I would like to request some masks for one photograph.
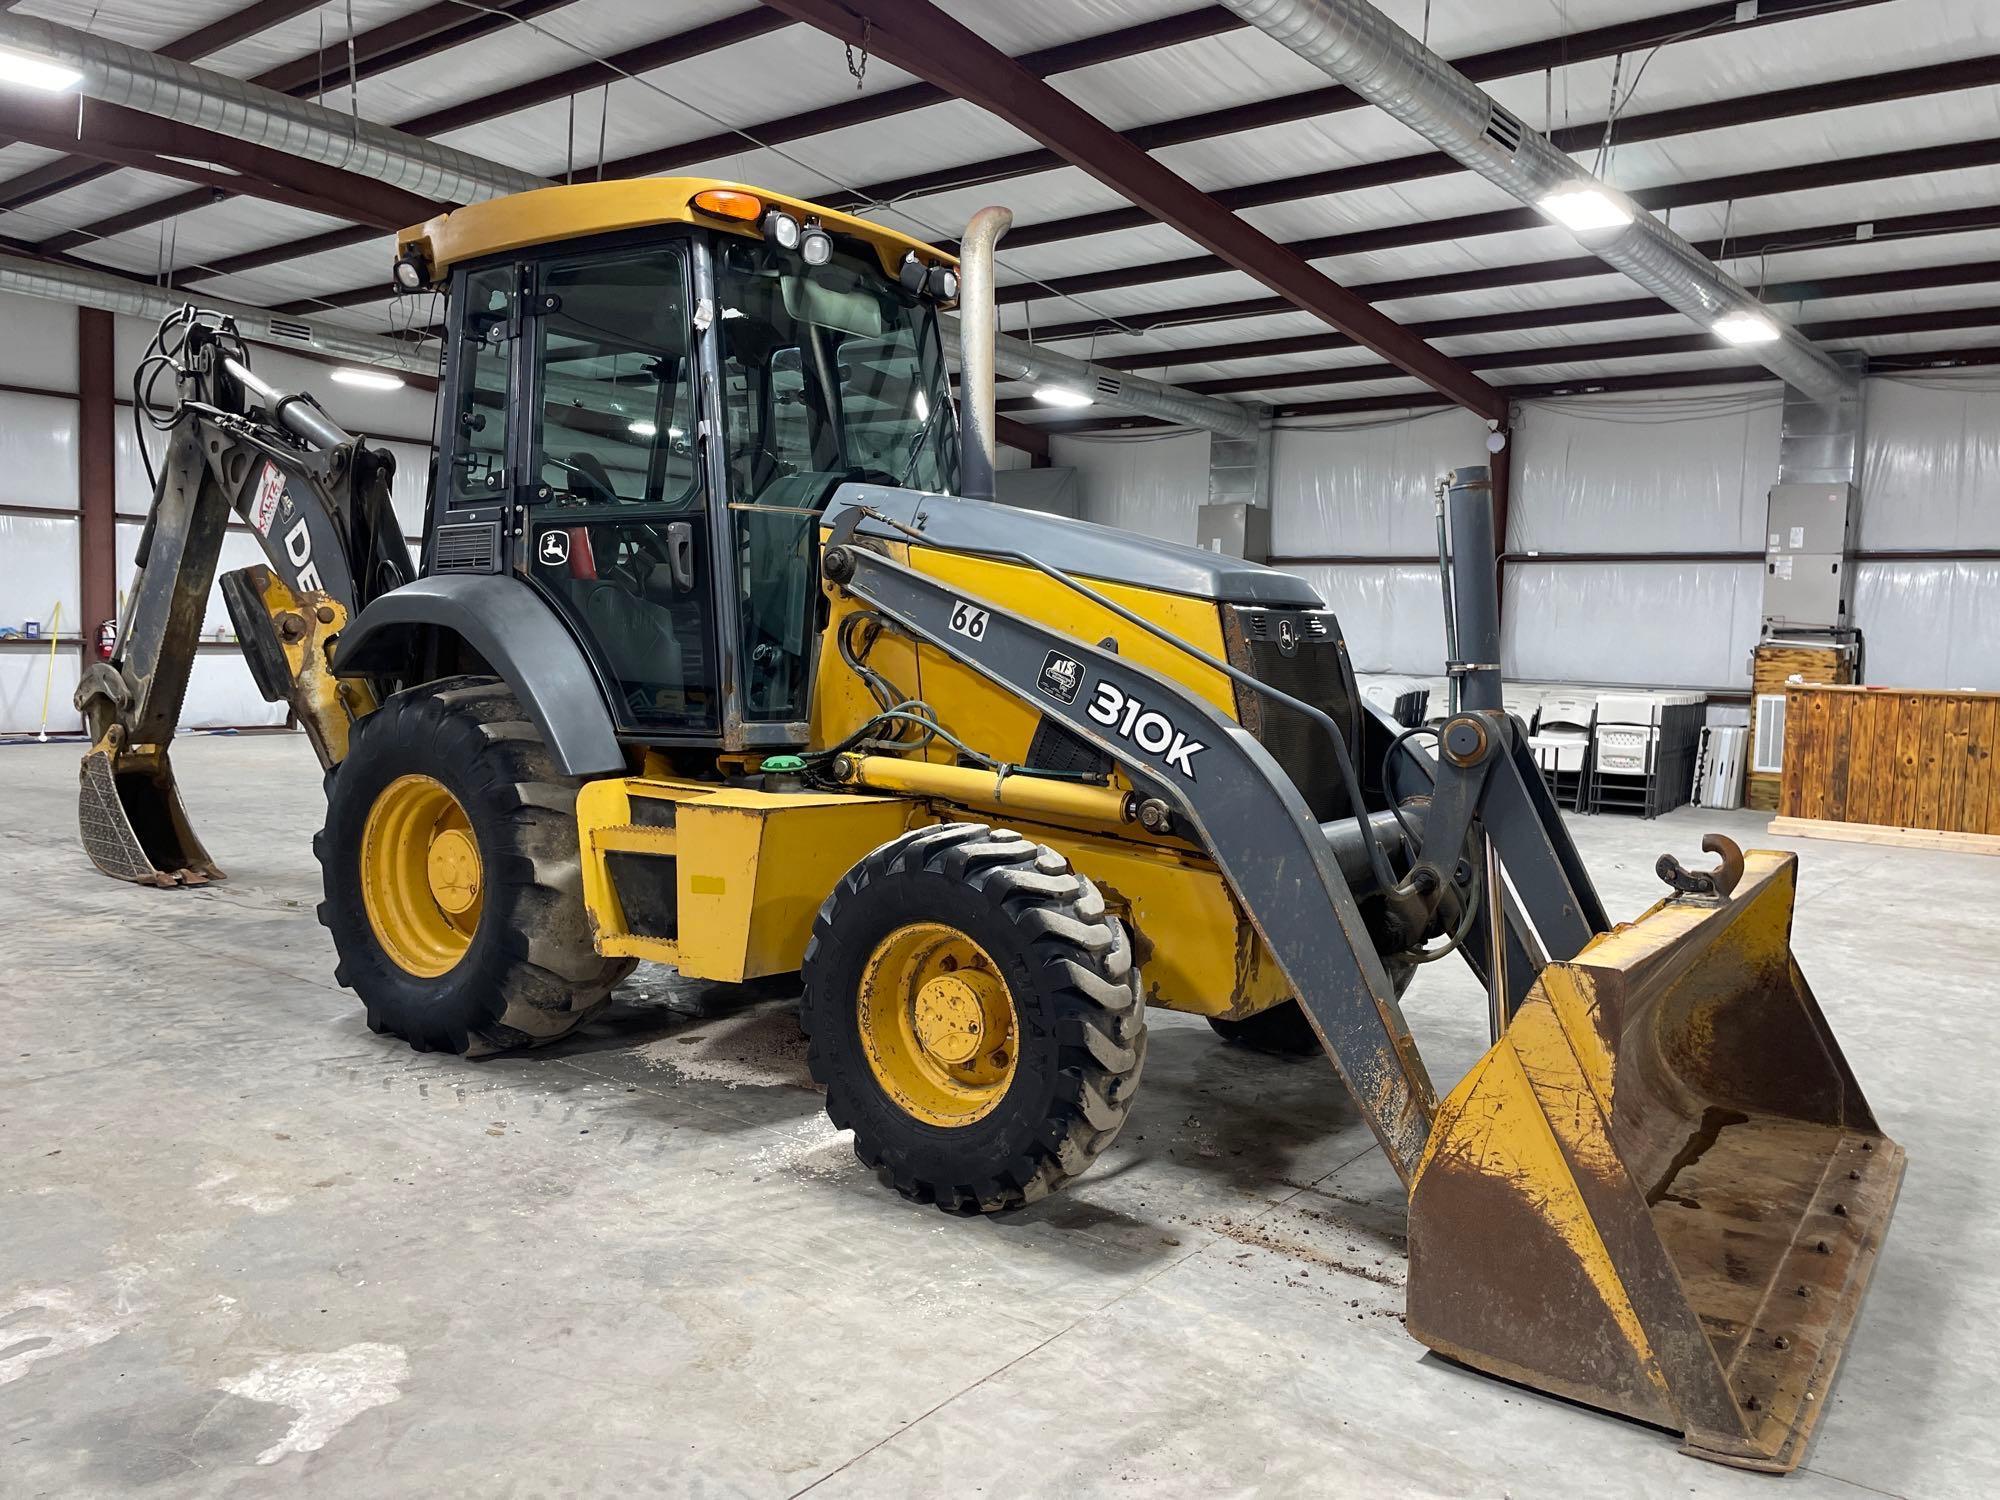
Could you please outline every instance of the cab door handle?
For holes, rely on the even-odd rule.
[[[692,524],[683,521],[670,524],[667,529],[669,567],[676,587],[682,592],[691,592],[695,585],[693,550],[694,539]]]

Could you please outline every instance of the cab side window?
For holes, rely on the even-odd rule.
[[[506,455],[509,420],[509,328],[513,315],[514,267],[502,265],[467,275],[459,303],[460,333],[456,354],[462,365],[453,418],[454,443],[449,492],[453,504],[499,500],[506,485]]]

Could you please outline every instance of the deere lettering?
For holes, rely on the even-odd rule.
[[[1145,708],[1143,702],[1105,681],[1099,680],[1087,711],[1093,719],[1109,727],[1147,753],[1160,756],[1165,765],[1180,772],[1191,782],[1196,780],[1191,758],[1205,748],[1201,743],[1190,739],[1163,714]]]
[[[307,518],[302,515],[285,534],[283,540],[287,556],[296,571],[295,580],[297,590],[302,593],[324,590],[324,585],[312,557],[312,540]]]

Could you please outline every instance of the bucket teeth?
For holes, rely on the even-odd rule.
[[[83,757],[79,791],[79,826],[84,849],[99,870],[117,879],[164,887],[204,884],[223,877],[191,830],[166,755],[144,762],[122,762],[100,744]]]
[[[1788,854],[1751,851],[1736,888],[1678,895],[1588,946],[1574,961],[1548,965],[1501,1038],[1443,1103],[1411,1188],[1409,1330],[1439,1352],[1507,1378],[1684,1433],[1688,1452],[1739,1466],[1784,1471],[1800,1463],[1893,1210],[1904,1154],[1876,1125],[1789,947],[1796,860]]]

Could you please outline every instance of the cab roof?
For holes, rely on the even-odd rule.
[[[925,263],[956,265],[956,258],[887,227],[783,193],[724,180],[679,176],[626,179],[550,187],[493,199],[451,210],[398,234],[397,255],[419,250],[432,278],[441,279],[454,264],[531,247],[640,228],[687,223],[761,239],[759,223],[709,214],[694,206],[696,195],[717,190],[753,195],[769,208],[781,208],[803,221],[815,219],[831,233],[862,239],[874,249],[886,274],[894,277],[905,255],[914,250]]]

